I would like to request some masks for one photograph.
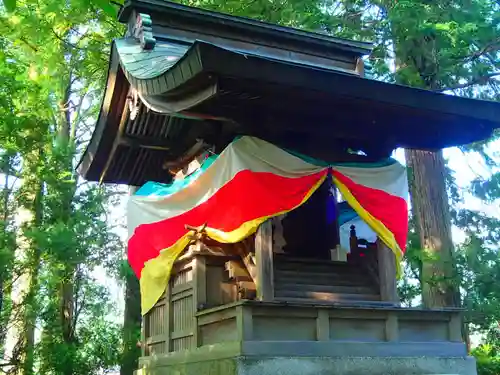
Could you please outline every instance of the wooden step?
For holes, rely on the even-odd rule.
[[[375,284],[365,280],[333,279],[320,278],[316,278],[278,277],[274,277],[274,283],[276,284],[280,283],[281,284],[309,285],[327,286],[352,287],[359,287],[376,288]]]
[[[343,301],[335,301],[334,304],[343,306],[348,307],[364,307],[364,308],[372,306],[375,307],[389,307],[391,308],[399,306],[397,304],[390,302],[378,301],[364,301],[348,300]],[[332,306],[332,302],[330,301],[319,300],[306,298],[291,298],[275,297],[276,302],[294,303],[308,305]]]
[[[362,267],[351,264],[343,263],[339,263],[341,264],[331,262],[323,264],[304,264],[288,262],[283,263],[275,262],[273,267],[277,270],[289,271],[306,272],[321,272],[326,273],[349,274],[362,274],[365,272]]]
[[[284,291],[292,291],[309,292],[332,293],[359,294],[376,294],[377,292],[373,287],[367,286],[339,285],[323,285],[307,284],[287,283],[279,282],[279,281],[275,283],[275,292]]]
[[[326,264],[337,265],[341,265],[346,264],[345,262],[337,261],[333,261],[329,259],[320,259],[300,258],[294,257],[287,255],[276,254],[274,258],[275,258],[275,262],[286,263],[294,263],[314,265],[322,265]]]
[[[348,275],[340,275],[335,273],[303,272],[275,270],[274,273],[275,282],[289,282],[301,284],[335,285],[371,285],[374,284],[368,274],[360,275],[356,275],[352,274]]]
[[[380,301],[380,295],[374,294],[357,294],[335,293],[316,292],[296,291],[289,291],[275,290],[275,297],[282,298],[287,300],[292,299],[301,299],[318,300],[331,302],[352,301]]]

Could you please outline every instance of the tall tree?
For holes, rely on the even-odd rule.
[[[387,1],[380,5],[388,18],[392,33],[396,64],[395,78],[397,82],[436,91],[447,91],[466,88],[478,84],[496,83],[492,78],[500,73],[496,59],[491,60],[483,54],[489,54],[494,50],[493,46],[500,40],[500,33],[496,29],[495,13],[499,10],[495,4],[482,1],[467,1],[467,5],[460,1],[437,1],[426,3],[419,3],[407,1]],[[421,277],[424,306],[433,307],[456,306],[460,304],[451,230],[450,206],[445,183],[447,172],[442,152],[426,152],[415,150],[406,150],[406,159],[411,172],[412,207],[423,252]],[[483,61],[482,56],[488,59]]]
[[[109,40],[120,31],[102,10],[85,2],[29,1],[17,1],[14,13],[7,14],[0,12],[0,29],[11,50],[22,74],[16,74],[15,79],[26,83],[35,82],[40,89],[35,98],[43,109],[32,114],[33,125],[20,124],[25,139],[37,139],[30,145],[26,143],[19,147],[18,153],[22,161],[20,173],[22,184],[18,199],[31,214],[29,221],[21,228],[26,239],[23,253],[27,272],[30,276],[23,302],[24,326],[27,330],[13,359],[16,372],[26,374],[37,372],[48,374],[88,374],[113,365],[118,359],[119,338],[116,326],[106,320],[110,305],[105,291],[97,285],[92,274],[94,267],[119,263],[119,240],[107,229],[105,206],[108,189],[96,188],[80,182],[74,171],[75,159],[89,133],[89,124],[95,119],[100,91],[105,79]],[[34,327],[41,329],[41,341],[35,342]],[[10,95],[21,99],[14,90]]]

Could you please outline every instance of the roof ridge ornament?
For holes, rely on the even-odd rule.
[[[135,21],[131,28],[130,35],[134,38],[139,41],[143,50],[153,50],[156,44],[156,40],[153,35],[152,22],[151,15],[144,13],[137,13]]]

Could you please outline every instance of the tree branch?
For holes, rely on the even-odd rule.
[[[480,48],[475,52],[466,58],[466,60],[473,61],[484,55],[488,53],[494,52],[498,50],[500,50],[500,38],[498,38],[488,43],[484,46]]]
[[[434,91],[439,92],[450,91],[452,90],[461,89],[476,85],[486,85],[491,79],[495,77],[500,76],[500,70],[499,72],[495,72],[475,77],[468,81],[467,82],[448,87],[440,88]]]

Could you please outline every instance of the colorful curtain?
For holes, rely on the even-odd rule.
[[[376,166],[328,165],[284,150],[260,139],[244,136],[231,143],[222,153],[207,160],[200,169],[185,179],[169,185],[147,183],[129,200],[127,213],[129,230],[128,259],[135,273],[140,279],[143,314],[147,313],[162,295],[168,283],[173,263],[190,242],[190,232],[185,226],[200,227],[205,225],[208,236],[222,243],[236,243],[254,233],[260,224],[269,218],[291,211],[306,201],[329,175],[347,202],[396,255],[399,260],[404,252],[408,227],[408,216],[406,198],[408,192],[405,169],[395,161]]]

